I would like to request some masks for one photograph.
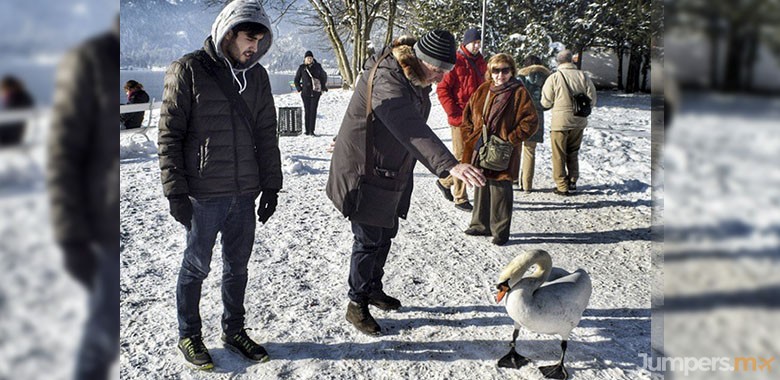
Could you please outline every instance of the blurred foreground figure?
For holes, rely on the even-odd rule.
[[[119,28],[118,18],[114,30],[90,39],[65,56],[58,70],[55,91],[51,129],[48,145],[48,182],[51,199],[51,213],[55,238],[63,251],[65,269],[89,291],[89,311],[75,366],[75,379],[106,379],[112,363],[118,354],[119,327],[119,185],[118,116],[116,105],[120,103],[115,90],[118,86]]]
[[[0,103],[2,101],[3,109],[9,111],[30,108],[33,106],[33,101],[23,84],[18,78],[11,76],[4,76],[0,82]],[[12,123],[0,124],[0,146],[19,144],[22,140],[24,133],[25,122],[14,122]]]

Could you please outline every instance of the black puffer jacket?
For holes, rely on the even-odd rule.
[[[65,56],[58,68],[50,132],[48,138],[48,182],[51,201],[51,215],[56,240],[61,243],[82,243],[97,242],[114,245],[120,241],[119,200],[119,137],[117,105],[119,101],[117,71],[119,67],[119,40],[117,27],[114,31],[91,39]]]
[[[188,194],[195,197],[207,197],[258,193],[263,189],[280,189],[282,185],[282,175],[276,130],[277,126],[275,107],[267,71],[259,64],[245,71],[247,87],[241,94],[255,119],[255,124],[251,129],[236,110],[232,108],[217,83],[205,70],[197,55],[205,51],[207,58],[223,78],[233,78],[225,59],[218,59],[212,37],[207,37],[202,50],[191,53],[172,63],[166,74],[159,129],[158,147],[164,195]],[[238,86],[234,80],[230,84],[238,93]]]
[[[298,91],[300,91],[302,96],[309,97],[322,94],[320,92],[313,92],[312,77],[319,79],[322,87],[322,91],[327,91],[326,85],[327,81],[327,74],[318,62],[315,59],[311,65],[301,64],[298,69],[294,79],[294,83]],[[309,74],[310,71],[311,77]]]
[[[430,94],[430,83],[423,82],[424,74],[412,48],[413,40],[395,41],[392,53],[380,62],[374,78],[372,97],[373,121],[369,127],[366,122],[366,98],[369,73],[379,58],[391,48],[386,48],[378,54],[367,60],[345,114],[335,144],[326,191],[329,198],[344,216],[350,216],[355,209],[358,184],[361,177],[366,174],[366,131],[368,127],[372,128],[374,139],[374,164],[379,171],[396,173],[392,179],[394,189],[404,191],[394,216],[406,218],[410,203],[414,166],[418,160],[431,172],[442,179],[449,174],[448,170],[459,163],[426,123],[431,109]],[[388,200],[376,199],[370,203],[377,204]]]

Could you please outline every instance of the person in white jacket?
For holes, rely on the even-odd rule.
[[[550,137],[552,150],[553,179],[556,185],[555,194],[567,196],[576,190],[576,184],[579,178],[578,154],[580,149],[584,130],[587,125],[587,117],[581,117],[573,115],[573,110],[570,91],[574,93],[585,93],[591,100],[591,108],[596,106],[596,91],[593,83],[572,61],[572,51],[563,49],[556,57],[558,64],[557,72],[548,77],[542,89],[541,105],[546,110],[552,109],[552,113]]]

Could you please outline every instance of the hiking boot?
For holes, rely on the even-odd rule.
[[[389,296],[381,290],[370,293],[368,297],[368,304],[375,306],[384,311],[397,310],[402,306],[400,301],[393,297]]]
[[[260,362],[267,362],[269,359],[267,352],[263,347],[252,340],[246,333],[246,329],[241,329],[243,330],[229,336],[223,333],[221,338],[225,345],[225,347],[237,352],[250,360]]]
[[[470,212],[473,210],[473,207],[469,201],[466,201],[461,203],[455,204],[455,207],[460,210]]]
[[[381,328],[370,314],[367,302],[361,303],[350,301],[347,309],[346,318],[355,328],[364,333],[371,336],[381,336]]]
[[[209,354],[207,349],[204,344],[200,335],[195,335],[195,336],[180,338],[178,342],[178,347],[184,356],[185,360],[200,369],[206,370],[214,368],[214,365],[211,357]]]
[[[502,246],[508,242],[508,238],[494,237],[493,238],[491,242],[493,242],[491,243],[498,246]]]
[[[438,179],[435,181],[437,187],[448,201],[452,202],[454,201],[454,197],[450,191],[450,189],[444,186],[440,183]]]
[[[557,189],[555,189],[554,192],[554,194],[562,196],[568,196],[571,194],[567,191],[560,191]]]
[[[478,228],[471,227],[464,231],[465,234],[472,236],[491,236],[490,232],[477,229]]]

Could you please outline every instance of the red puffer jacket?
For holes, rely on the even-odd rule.
[[[445,75],[442,80],[437,86],[437,94],[440,101],[448,116],[448,123],[452,126],[459,127],[462,121],[462,113],[471,96],[476,90],[485,80],[484,74],[487,69],[486,61],[480,53],[473,55],[461,45],[457,53],[455,68]],[[479,70],[479,74],[475,71],[474,65]]]

